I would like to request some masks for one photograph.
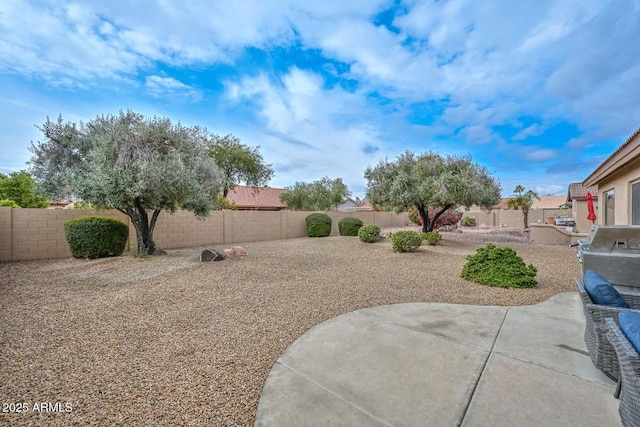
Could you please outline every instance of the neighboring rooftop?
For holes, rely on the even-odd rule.
[[[540,199],[534,199],[531,209],[557,209],[566,204],[567,200],[566,196],[540,196]]]
[[[581,183],[571,183],[568,189],[568,193],[567,197],[568,201],[575,200],[586,200],[586,196],[589,191],[595,201],[598,197],[598,187],[597,185],[586,187]]]
[[[501,198],[499,203],[493,206],[493,209],[509,209],[507,206],[507,202],[511,199],[509,198]]]
[[[286,204],[280,200],[280,195],[287,190],[280,188],[262,187],[258,188],[254,187],[238,185],[234,189],[229,191],[227,198],[229,201],[235,203],[239,210],[281,210],[286,208]]]

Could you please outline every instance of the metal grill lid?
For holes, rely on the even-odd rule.
[[[599,225],[593,225],[587,237],[578,241],[581,250],[587,250],[591,252],[599,252],[624,251],[635,252],[640,250],[640,226],[618,225],[603,226]]]

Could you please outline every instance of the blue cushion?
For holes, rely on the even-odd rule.
[[[584,275],[584,287],[594,304],[604,305],[622,308],[631,308],[629,305],[615,288],[610,283],[594,270],[587,270]]]
[[[619,320],[620,328],[637,351],[640,353],[640,316],[637,312],[627,311],[621,311],[618,316]]]

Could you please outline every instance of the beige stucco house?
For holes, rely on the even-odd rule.
[[[619,225],[640,225],[640,128],[638,128],[618,149],[601,164],[581,183],[587,187],[598,185],[598,202],[599,208],[597,212],[598,217],[596,224]]]

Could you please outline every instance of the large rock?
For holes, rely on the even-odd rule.
[[[233,247],[222,250],[222,253],[225,258],[241,258],[248,255],[248,254],[247,250],[241,247],[237,246]]]
[[[247,250],[243,248],[238,246],[235,246],[231,248],[233,250],[234,256],[235,257],[243,257],[248,255],[248,251]]]
[[[225,258],[224,254],[220,251],[216,249],[206,249],[201,252],[201,261],[203,262],[216,261],[221,261],[225,259]]]

